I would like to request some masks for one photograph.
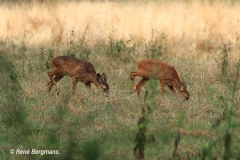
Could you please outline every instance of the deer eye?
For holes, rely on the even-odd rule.
[[[106,85],[103,86],[103,90],[106,91],[110,88],[109,87],[107,83]]]
[[[106,86],[104,85],[102,85],[102,89],[105,91],[106,90]]]

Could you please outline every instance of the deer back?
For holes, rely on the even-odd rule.
[[[162,61],[156,61],[148,59],[144,59],[146,60],[143,60],[138,63],[138,67],[139,71],[143,71],[143,73],[145,73],[148,78],[151,76],[155,79],[169,79],[173,78],[180,82],[180,80],[179,76],[174,67],[173,67],[166,63]]]
[[[75,76],[77,79],[85,83],[90,82],[95,82],[96,80],[96,75],[97,75],[94,67],[91,63],[72,57],[64,56],[60,56],[53,59],[52,62],[53,67],[58,69],[63,75],[67,75],[71,77]]]
[[[185,83],[181,81],[179,76],[177,72],[174,67],[162,61],[156,61],[148,59],[144,59],[146,60],[143,60],[138,63],[138,68],[141,75],[142,76],[146,78],[150,78],[150,77],[154,79],[159,79],[161,84],[167,85],[167,86],[176,88],[177,89],[179,94],[186,100],[188,100],[190,95],[189,94],[186,87]]]

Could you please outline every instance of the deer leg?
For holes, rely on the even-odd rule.
[[[146,78],[142,78],[140,82],[137,84],[136,88],[138,97],[140,97],[140,91],[142,87],[145,83],[145,82],[149,80]]]
[[[132,89],[131,93],[134,93],[136,90],[135,77],[137,74],[137,72],[131,72],[130,75],[132,82]]]
[[[164,96],[165,90],[165,84],[163,80],[160,80],[160,88],[162,92],[162,98]]]
[[[85,83],[85,85],[88,91],[90,91],[91,87],[91,83]]]
[[[146,79],[147,81],[149,78],[149,73],[143,70],[139,70],[138,72],[131,72],[130,74],[132,82],[132,89],[131,93],[133,93],[138,90],[137,88],[139,87],[137,87],[139,84],[140,86],[140,82],[142,83],[141,81],[144,79],[143,83]],[[138,83],[136,87],[135,80],[135,76],[143,77],[143,79]],[[142,84],[144,85],[144,83]]]
[[[49,81],[47,85],[48,87],[48,93],[50,94],[52,86],[54,85],[54,83],[51,79],[50,83]],[[54,79],[54,80],[57,84],[58,81],[64,77],[65,76],[60,75],[56,75]],[[60,88],[58,93],[59,95],[60,90]]]
[[[77,82],[76,78],[72,78],[72,96],[74,96],[76,91],[76,86]]]
[[[57,94],[59,94],[60,90],[56,82],[53,77],[54,75],[58,75],[60,74],[56,71],[55,70],[48,72],[48,76],[51,81],[52,82],[53,82],[57,89]],[[50,82],[49,81],[49,83],[50,83]]]

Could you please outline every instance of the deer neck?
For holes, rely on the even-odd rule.
[[[99,81],[101,81],[97,79],[97,77],[96,73],[92,72],[91,75],[92,73],[92,82],[98,89],[98,86],[100,85]]]
[[[175,78],[174,85],[175,89],[176,88],[178,92],[181,91],[181,81],[176,79]]]

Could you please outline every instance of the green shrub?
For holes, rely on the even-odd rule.
[[[165,34],[163,34],[159,37],[155,37],[154,34],[154,30],[152,30],[152,36],[150,40],[146,42],[145,43],[145,51],[146,55],[145,53],[146,58],[151,59],[165,59],[168,54],[167,42],[167,38]]]
[[[106,55],[112,57],[112,58],[120,60],[124,62],[130,62],[131,60],[131,54],[135,52],[135,46],[132,41],[132,37],[130,35],[130,38],[123,38],[119,40],[114,37],[114,31],[112,31],[109,36],[108,39],[109,39],[108,46],[106,53]]]

